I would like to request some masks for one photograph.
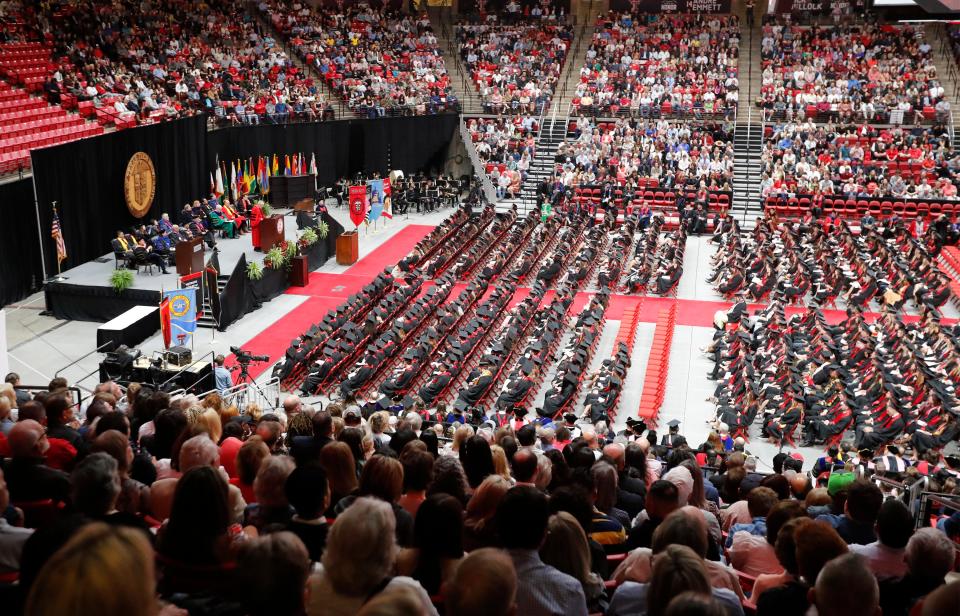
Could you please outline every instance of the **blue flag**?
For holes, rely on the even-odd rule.
[[[163,292],[163,297],[169,299],[169,304],[171,339],[175,344],[183,346],[189,344],[196,329],[197,323],[196,288],[185,288]]]
[[[384,187],[384,182],[381,178],[367,181],[368,201],[369,205],[367,215],[367,222],[368,224],[377,220],[381,215],[383,211],[385,194]]]

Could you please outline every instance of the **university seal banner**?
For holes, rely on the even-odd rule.
[[[124,194],[128,209],[134,217],[140,219],[147,215],[153,203],[156,187],[156,174],[153,162],[145,152],[137,152],[131,158],[127,166],[124,178]]]
[[[368,204],[367,197],[367,185],[349,186],[349,197],[348,199],[350,211],[350,218],[354,225],[357,227],[366,221]]]

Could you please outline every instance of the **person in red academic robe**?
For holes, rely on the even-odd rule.
[[[249,222],[252,233],[252,244],[255,250],[260,250],[261,248],[260,233],[259,226],[264,218],[263,213],[259,204],[254,203],[251,209]]]
[[[247,219],[236,211],[230,203],[230,201],[225,199],[222,207],[223,211],[223,217],[226,219],[235,223],[236,227],[241,233],[245,232],[248,228],[246,224]]]

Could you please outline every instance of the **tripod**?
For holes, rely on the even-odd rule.
[[[237,380],[236,385],[246,384],[253,387],[264,401],[269,400],[268,396],[256,381],[249,373],[248,369],[251,362],[249,359],[243,360],[245,359],[237,359],[240,370]],[[276,408],[279,404],[279,398],[273,403],[273,408]],[[246,400],[241,400],[238,402],[246,402]]]

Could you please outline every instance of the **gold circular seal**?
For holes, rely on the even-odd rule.
[[[126,203],[131,214],[136,218],[143,218],[149,211],[152,205],[155,194],[156,184],[156,175],[153,163],[149,155],[143,152],[136,152],[127,164],[124,180],[124,191]]]

